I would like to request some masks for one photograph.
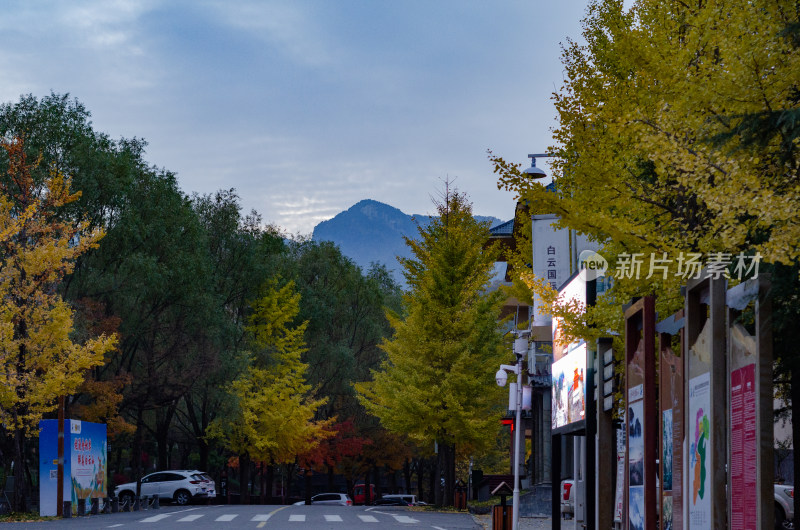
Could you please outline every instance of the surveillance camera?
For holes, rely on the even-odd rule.
[[[515,339],[513,349],[515,354],[519,357],[525,357],[528,351],[528,339],[524,337],[520,337]]]
[[[496,374],[496,381],[498,386],[502,387],[506,385],[507,379],[507,375],[505,371],[506,370],[500,369]]]

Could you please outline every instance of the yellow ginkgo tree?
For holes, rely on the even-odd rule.
[[[273,464],[293,463],[297,456],[307,452],[333,433],[328,427],[335,419],[314,421],[318,408],[325,404],[326,399],[315,399],[305,377],[307,366],[300,358],[306,349],[304,335],[307,323],[292,325],[299,311],[300,295],[296,293],[292,281],[280,287],[277,280],[271,280],[261,290],[261,297],[253,303],[247,328],[254,351],[246,355],[244,371],[232,383],[229,389],[228,410],[209,426],[208,436],[219,440],[229,450],[239,456],[241,485],[249,483],[249,466],[251,461]],[[243,502],[248,492],[242,490]]]
[[[5,178],[0,179],[0,421],[7,430],[13,432],[16,488],[13,503],[16,510],[25,511],[28,487],[23,476],[26,439],[35,433],[44,414],[55,409],[58,396],[71,394],[82,384],[86,370],[104,362],[104,354],[115,346],[116,338],[103,335],[80,344],[73,341],[73,310],[60,296],[58,288],[64,276],[70,273],[78,256],[96,245],[103,235],[101,231],[89,231],[85,223],[63,217],[63,206],[76,200],[80,194],[70,192],[70,179],[53,170],[43,182],[36,182],[32,175],[37,163],[27,163],[22,138],[0,140],[7,170]]]

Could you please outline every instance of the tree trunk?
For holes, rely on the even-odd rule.
[[[248,454],[239,454],[239,464],[240,484],[239,488],[240,492],[240,504],[245,505],[250,505],[250,494],[248,485],[250,481],[250,459]]]
[[[454,506],[455,478],[455,449],[454,445],[445,445],[444,449],[445,467],[445,483],[444,502],[446,506]]]
[[[136,482],[136,496],[138,497],[141,492],[141,483],[142,473],[141,469],[142,443],[142,436],[144,427],[143,416],[143,409],[139,405],[137,413],[136,431],[135,431],[132,451],[133,465],[133,471]]]
[[[795,411],[800,411],[800,362],[795,361],[792,366],[791,375],[791,381],[792,421],[792,440],[800,440],[800,414],[794,415]],[[797,484],[800,477],[800,457],[797,450],[798,443],[794,444],[793,464],[794,484]],[[793,499],[795,514],[800,514],[800,495],[795,495]],[[795,515],[796,519],[799,516]]]
[[[259,494],[259,503],[263,505],[267,503],[266,498],[266,485],[265,470],[266,466],[265,462],[259,462],[259,477],[260,481]]]
[[[436,503],[436,498],[437,484],[439,481],[437,477],[437,468],[436,463],[437,457],[433,457],[428,461],[429,471],[429,483],[428,502],[434,504]]]
[[[175,405],[171,405],[164,407],[159,407],[156,411],[156,433],[158,469],[163,470],[169,469],[169,431],[175,409]]]
[[[411,463],[410,459],[406,459],[403,469],[404,483],[404,493],[412,493],[411,480]]]
[[[266,487],[267,493],[267,502],[271,504],[273,496],[274,472],[274,462],[270,461],[267,467]]]
[[[434,486],[435,498],[434,504],[438,507],[444,506],[444,489],[442,486],[441,480],[446,464],[444,444],[438,444],[438,452],[435,459],[435,470],[434,474],[435,478]]]
[[[311,498],[312,494],[311,481],[312,473],[310,469],[306,469],[304,473],[304,485],[305,501],[307,505],[311,505]]]
[[[295,465],[294,463],[288,463],[284,465],[286,472],[286,486],[283,497],[283,503],[286,504],[288,498],[291,494],[291,487],[293,482],[293,478]]]
[[[327,482],[328,486],[327,490],[329,491],[333,491],[334,489],[334,481],[335,475],[334,471],[334,466],[329,464],[327,467]]]
[[[424,467],[422,459],[416,459],[417,477],[417,484],[418,488],[417,495],[419,500],[424,500]]]
[[[14,434],[14,485],[13,506],[15,511],[20,512],[28,512],[27,501],[27,486],[24,475],[25,461],[25,437],[23,428],[16,428]]]
[[[373,477],[373,483],[375,486],[375,500],[382,498],[382,490],[381,469],[378,465],[374,466],[372,471]]]

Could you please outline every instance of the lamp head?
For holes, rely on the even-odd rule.
[[[532,165],[528,168],[523,171],[523,174],[529,177],[537,179],[542,178],[546,176],[546,172],[540,168],[536,167],[536,160],[534,156],[529,155],[532,161]]]
[[[506,370],[500,369],[496,374],[496,381],[498,386],[502,387],[506,385],[507,379],[507,375],[505,371]]]

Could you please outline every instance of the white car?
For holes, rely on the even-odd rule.
[[[794,505],[793,494],[793,485],[774,484],[775,511],[775,527],[778,529],[789,529],[793,528]]]
[[[408,494],[390,494],[388,495],[383,495],[382,499],[399,499],[404,502],[408,505],[412,506],[419,505],[417,500],[416,495]]]
[[[152,473],[142,478],[141,483],[141,497],[151,498],[158,496],[160,500],[171,500],[180,505],[185,505],[198,498],[211,498],[216,496],[216,490],[214,482],[209,475],[201,471],[195,470],[171,470],[160,472]],[[127,501],[131,505],[136,494],[136,481],[115,487],[115,496],[123,503]]]
[[[353,501],[347,494],[337,493],[324,493],[313,496],[311,499],[311,505],[328,505],[351,506],[353,505]],[[296,505],[304,505],[306,501],[299,501],[293,504]]]

